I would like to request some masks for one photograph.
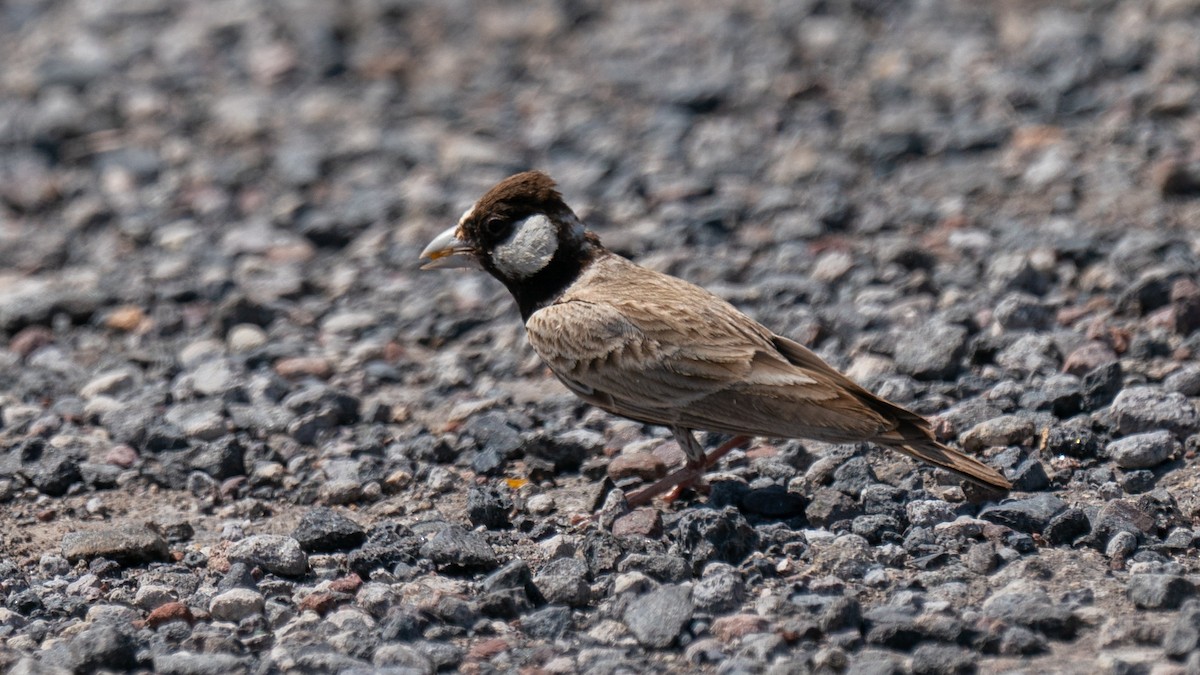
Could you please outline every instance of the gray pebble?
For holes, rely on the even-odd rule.
[[[209,610],[215,620],[232,622],[236,623],[249,616],[262,613],[264,606],[264,595],[254,590],[246,588],[232,588],[213,597],[209,605]]]
[[[125,526],[69,533],[63,536],[61,549],[64,557],[73,562],[85,559],[101,557],[128,564],[155,561],[166,558],[168,551],[167,543],[158,533],[144,526]]]
[[[533,578],[533,582],[547,602],[575,607],[586,605],[590,598],[590,589],[587,578],[588,570],[584,562],[574,558],[560,558],[549,562],[541,568]]]
[[[690,587],[681,585],[664,585],[631,601],[624,614],[624,621],[639,643],[647,647],[661,649],[669,646],[676,641],[685,625],[691,618],[693,610]]]
[[[1138,607],[1149,609],[1176,609],[1196,593],[1195,585],[1183,577],[1165,574],[1135,574],[1130,577],[1127,587],[1128,598]]]
[[[421,556],[430,560],[440,568],[450,571],[477,571],[494,569],[499,563],[495,551],[483,536],[475,532],[468,531],[456,525],[446,527],[431,537],[420,549]]]
[[[920,380],[941,379],[950,379],[959,371],[959,360],[965,349],[967,330],[961,326],[941,323],[930,323],[923,325],[916,330],[904,332],[896,344],[894,357],[898,371]]]
[[[1161,430],[1145,433],[1135,434],[1109,443],[1105,449],[1105,453],[1119,468],[1130,469],[1152,468],[1161,464],[1179,453],[1181,445],[1168,430]]]
[[[1200,430],[1200,417],[1194,404],[1182,394],[1175,392],[1168,392],[1156,387],[1146,386],[1136,386],[1124,389],[1117,395],[1110,408],[1110,413],[1116,433],[1123,435],[1166,429],[1180,439]]]
[[[301,576],[307,571],[308,565],[307,558],[298,541],[288,536],[263,534],[250,536],[235,543],[228,550],[227,557],[232,562],[241,562],[251,566],[258,566],[269,572],[289,577]]]

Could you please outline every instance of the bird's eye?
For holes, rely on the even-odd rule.
[[[493,216],[486,220],[484,225],[487,233],[493,237],[500,237],[508,230],[508,222],[503,218],[497,216]]]

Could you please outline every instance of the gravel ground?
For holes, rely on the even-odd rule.
[[[155,671],[162,673],[316,672],[731,673],[1200,672],[1200,498],[1198,472],[1200,372],[1200,4],[1194,0],[1075,2],[853,0],[428,2],[350,1],[17,0],[0,4],[0,638],[0,668],[19,673]],[[1007,501],[987,502],[949,477],[880,449],[765,440],[732,455],[710,476],[711,493],[628,513],[616,497],[681,459],[668,434],[587,409],[552,380],[525,343],[517,313],[500,285],[480,274],[416,271],[418,250],[496,180],[525,168],[544,168],[612,249],[706,286],[891,399],[937,418],[939,434],[1002,467],[1018,487]]]

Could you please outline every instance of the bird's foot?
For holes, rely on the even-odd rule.
[[[656,496],[663,495],[666,501],[671,502],[679,498],[683,490],[697,486],[706,471],[732,450],[746,446],[752,438],[746,436],[737,436],[718,447],[698,462],[691,462],[644,488],[628,495],[626,499],[630,508],[636,508],[650,503]]]

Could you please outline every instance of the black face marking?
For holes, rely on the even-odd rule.
[[[602,250],[597,239],[590,233],[584,233],[575,215],[563,201],[552,180],[541,172],[527,172],[507,178],[487,192],[460,225],[463,238],[475,248],[477,257],[483,268],[503,283],[513,295],[524,318],[550,303],[567,288]],[[547,217],[556,227],[557,245],[549,262],[535,272],[519,278],[499,268],[493,256],[497,247],[509,240],[517,223],[539,214]]]

